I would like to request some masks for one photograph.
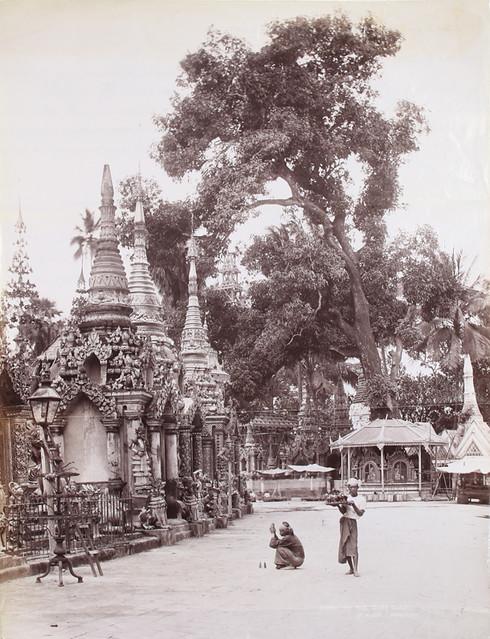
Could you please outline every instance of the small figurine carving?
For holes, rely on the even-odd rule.
[[[193,522],[199,519],[198,505],[198,501],[193,488],[193,480],[189,477],[187,477],[182,480],[183,488],[183,501],[187,511],[187,520]]]

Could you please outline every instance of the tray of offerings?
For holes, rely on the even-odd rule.
[[[326,496],[326,504],[329,505],[335,506],[339,505],[346,504],[347,500],[347,496],[339,493],[332,493]]]

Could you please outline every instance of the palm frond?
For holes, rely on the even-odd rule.
[[[482,332],[482,329],[467,322],[465,326],[463,337],[463,351],[471,356],[472,361],[478,361],[490,357],[490,338]]]

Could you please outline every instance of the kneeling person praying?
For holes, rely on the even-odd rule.
[[[276,569],[280,569],[288,567],[296,568],[302,565],[304,561],[305,555],[303,547],[299,539],[294,533],[288,522],[283,522],[279,528],[280,539],[278,538],[274,524],[271,524],[270,529],[272,536],[269,546],[276,549],[275,558]]]

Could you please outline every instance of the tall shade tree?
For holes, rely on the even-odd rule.
[[[368,18],[355,25],[346,16],[302,18],[269,25],[269,42],[258,51],[252,51],[240,39],[211,32],[207,41],[197,52],[189,54],[182,62],[181,92],[175,96],[171,114],[155,118],[162,135],[154,154],[172,177],[179,178],[199,171],[198,201],[202,222],[211,234],[230,232],[261,206],[274,205],[297,208],[321,232],[322,240],[341,260],[348,277],[352,310],[349,318],[337,313],[337,326],[356,344],[366,377],[382,377],[383,372],[370,317],[370,309],[362,278],[361,259],[365,248],[385,241],[384,216],[398,205],[399,194],[398,169],[405,155],[417,149],[417,137],[425,126],[421,110],[409,102],[400,102],[393,117],[387,117],[377,108],[372,81],[379,73],[383,59],[396,54],[400,46],[401,34],[387,29]],[[351,196],[352,163],[360,167],[363,178],[358,197]],[[285,188],[288,192],[284,198],[276,194]]]

